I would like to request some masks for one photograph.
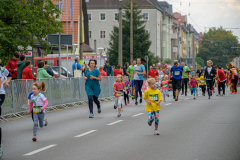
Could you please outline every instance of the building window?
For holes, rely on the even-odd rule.
[[[148,20],[149,18],[148,13],[143,13],[144,18],[143,16],[143,18],[144,20]]]
[[[100,13],[100,20],[102,21],[106,20],[106,14],[104,13]]]
[[[105,31],[100,31],[100,38],[105,38]]]
[[[88,13],[88,20],[91,21],[92,19],[92,14],[90,13]]]
[[[119,18],[119,13],[115,13],[115,17],[114,15],[115,20],[118,20]]]
[[[92,38],[92,31],[89,31],[89,38]]]

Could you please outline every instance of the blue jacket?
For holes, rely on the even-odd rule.
[[[111,76],[113,76],[112,70],[112,66],[110,65],[106,66],[105,64],[104,69],[104,70],[107,74],[108,77],[111,73]]]

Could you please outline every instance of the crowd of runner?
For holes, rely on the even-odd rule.
[[[97,70],[97,61],[93,59],[90,60],[87,68],[87,65],[83,67],[79,64],[79,58],[76,58],[73,66],[73,70],[80,70],[84,71],[85,89],[88,99],[89,111],[90,113],[89,118],[94,118],[93,107],[93,101],[97,106],[97,111],[99,115],[102,111],[100,102],[98,98],[101,92],[100,81],[102,80],[102,76],[115,76],[116,79],[113,85],[113,89],[115,98],[114,109],[118,109],[117,117],[121,117],[123,109],[123,104],[127,105],[130,103],[129,96],[134,100],[135,104],[141,103],[144,98],[146,102],[146,110],[148,113],[148,124],[150,127],[155,119],[155,135],[159,135],[158,128],[159,121],[160,101],[166,101],[166,97],[169,97],[169,91],[173,90],[173,98],[178,102],[180,91],[182,96],[183,95],[187,96],[189,89],[194,100],[202,91],[202,96],[205,96],[207,90],[207,96],[210,100],[217,85],[218,92],[215,96],[225,96],[225,91],[226,87],[230,86],[231,94],[236,94],[239,81],[239,70],[230,63],[227,65],[228,71],[218,65],[213,67],[213,63],[211,60],[207,61],[207,67],[203,70],[200,66],[196,73],[191,66],[190,69],[183,61],[181,65],[177,62],[172,66],[153,64],[147,74],[144,64],[146,61],[142,58],[138,58],[137,60],[133,60],[131,66],[126,62],[123,68],[119,64],[115,69],[115,66],[111,66],[108,61],[105,61],[105,66],[100,66]],[[30,61],[26,61],[25,56],[20,56],[20,60],[18,62],[19,55],[16,51],[13,56],[13,59],[9,61],[6,67],[2,67],[0,63],[0,119],[1,117],[1,107],[5,98],[5,94],[4,85],[9,88],[9,81],[17,79],[37,79],[32,74],[31,70],[32,66]],[[40,127],[47,126],[48,122],[45,116],[45,109],[48,105],[47,98],[41,93],[46,91],[45,83],[34,82],[32,86],[32,91],[28,97],[28,106],[29,112],[32,116],[33,124],[33,141],[37,141],[37,134],[38,122]],[[38,63],[37,78],[51,78],[53,77],[47,68],[47,63],[42,61]],[[148,88],[143,94],[142,89],[144,81],[147,77]],[[0,158],[2,155],[1,133],[0,138]],[[0,134],[2,130],[0,126]]]

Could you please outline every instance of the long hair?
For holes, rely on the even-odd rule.
[[[141,60],[141,63],[147,63],[147,61],[143,58],[137,58]]]
[[[46,88],[47,90],[45,83],[46,82],[39,83],[41,82],[37,82],[33,83],[33,86],[36,86],[38,90],[43,91],[41,92],[46,92]]]
[[[116,76],[119,77],[120,75],[121,79],[121,82],[123,82],[123,76],[119,74]],[[115,82],[117,82],[117,78],[116,77]]]

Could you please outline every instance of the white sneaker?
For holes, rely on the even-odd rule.
[[[3,155],[3,145],[1,145],[0,148],[0,159]]]

